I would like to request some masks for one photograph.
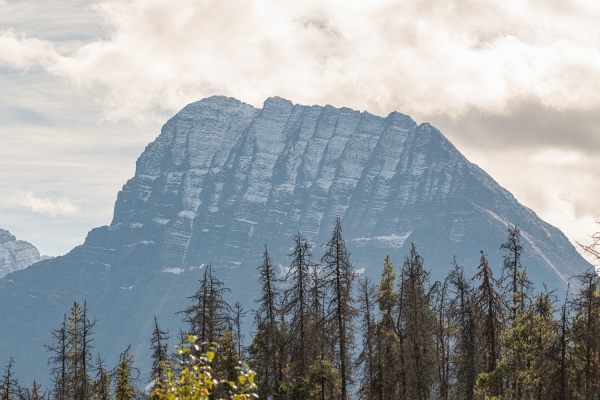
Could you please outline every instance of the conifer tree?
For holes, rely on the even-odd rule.
[[[66,400],[67,398],[67,343],[67,338],[66,315],[63,315],[63,322],[60,328],[55,330],[51,331],[51,335],[55,342],[49,345],[44,344],[44,346],[51,354],[47,364],[50,366],[51,380],[54,384],[53,393],[53,398],[59,400]]]
[[[378,293],[377,302],[381,317],[377,324],[375,335],[375,353],[376,372],[374,388],[378,399],[406,398],[406,387],[403,350],[404,326],[401,321],[403,317],[401,304],[402,298],[395,289],[396,281],[396,274],[390,258],[386,255],[380,281],[377,285]],[[402,290],[402,284],[398,289]]]
[[[505,382],[504,397],[510,399],[543,399],[552,398],[556,384],[553,378],[556,370],[555,343],[555,328],[554,312],[550,293],[545,292],[535,297],[535,302],[523,310],[519,309],[509,329],[505,330],[502,336],[504,347],[502,356],[499,361],[496,374],[502,377]]]
[[[311,247],[299,232],[294,239],[295,244],[293,254],[289,254],[293,261],[285,277],[285,283],[290,286],[284,291],[285,307],[285,314],[289,316],[289,327],[291,349],[290,353],[291,381],[298,383],[307,376],[309,367],[313,360],[309,358],[310,342],[309,335],[311,331],[310,320],[310,306],[309,293],[311,268],[313,267]]]
[[[258,394],[261,398],[265,398],[276,393],[283,379],[282,372],[286,362],[284,349],[286,348],[283,336],[279,326],[279,319],[281,315],[281,293],[277,285],[278,280],[276,275],[275,266],[271,260],[266,245],[262,263],[258,268],[259,276],[258,280],[261,287],[261,297],[256,301],[258,308],[255,313],[254,322],[256,331],[249,349],[250,357],[250,365],[256,372],[256,377],[258,381]]]
[[[530,391],[532,398],[560,398],[557,389],[557,381],[560,381],[560,366],[558,349],[560,348],[557,334],[559,330],[559,321],[554,318],[557,311],[554,306],[557,300],[553,293],[548,291],[546,287],[543,292],[535,296],[533,305],[534,313],[532,331],[533,355],[531,358],[530,368],[532,371],[529,378],[531,390]]]
[[[405,338],[403,345],[406,367],[406,398],[422,400],[431,398],[435,379],[435,345],[434,341],[435,323],[435,314],[432,309],[433,293],[432,289],[429,285],[429,272],[424,269],[422,257],[418,254],[413,243],[410,251],[404,262],[401,273],[402,278],[401,283],[402,321]]]
[[[234,388],[230,382],[235,384],[238,376],[238,368],[241,364],[242,358],[240,354],[236,351],[236,344],[234,340],[234,333],[230,330],[226,330],[223,334],[218,343],[218,349],[214,364],[214,378],[223,384],[218,385],[212,394],[210,399],[216,399],[229,398],[233,392]]]
[[[481,255],[480,263],[478,267],[478,273],[472,278],[481,282],[476,290],[474,302],[474,311],[475,317],[478,321],[477,334],[481,343],[484,371],[490,373],[495,370],[500,354],[500,334],[503,330],[505,309],[504,301],[499,291],[501,287],[500,283],[493,277],[493,273],[483,252],[484,251],[480,251]]]
[[[169,361],[169,358],[167,349],[168,331],[164,331],[160,329],[155,315],[154,317],[154,330],[151,338],[152,362],[149,382],[151,383],[160,385],[164,383],[166,363]]]
[[[14,376],[13,368],[14,360],[11,356],[8,363],[4,369],[4,373],[2,377],[2,381],[0,383],[0,400],[10,400],[14,399],[14,396],[18,395],[20,389],[18,381]]]
[[[41,390],[41,385],[39,384],[34,380],[31,391],[31,397],[30,395],[31,400],[46,400],[46,392]]]
[[[341,379],[341,400],[347,400],[349,395],[348,389],[352,382],[352,371],[351,350],[353,345],[354,331],[354,319],[356,315],[352,287],[355,275],[342,234],[342,229],[339,216],[338,217],[330,240],[325,245],[325,253],[321,260],[324,270],[324,282],[331,297],[329,305],[335,328],[334,336],[337,346],[337,355]]]
[[[595,399],[600,398],[600,342],[597,337],[600,330],[600,279],[594,271],[588,271],[578,277],[580,288],[573,300],[573,306],[575,314],[572,324],[573,354],[576,360],[577,370],[576,374],[578,391],[581,397],[587,399]]]
[[[104,366],[104,362],[98,353],[96,360],[95,366],[96,374],[95,378],[91,381],[91,399],[96,400],[108,400],[112,398],[112,390],[111,392],[112,379],[110,374]]]
[[[501,281],[506,282],[505,291],[506,303],[511,305],[510,321],[514,320],[518,311],[523,311],[527,306],[530,296],[532,285],[531,281],[528,280],[521,264],[521,257],[523,249],[521,242],[521,232],[517,225],[508,228],[507,241],[499,247],[507,253],[503,257],[503,275]]]
[[[181,370],[187,364],[189,360],[190,354],[189,352],[180,352],[176,350],[176,351],[171,354],[171,358],[174,364],[173,369],[174,371]],[[178,331],[177,338],[178,344],[177,348],[183,348],[187,342],[188,335],[180,328],[179,333]]]
[[[572,375],[574,371],[572,365],[572,341],[570,336],[571,332],[571,325],[569,303],[569,294],[570,284],[567,288],[566,296],[561,308],[560,319],[558,326],[557,337],[557,354],[558,364],[555,381],[558,382],[555,393],[555,398],[564,399],[572,397],[572,386],[570,383],[575,379]]]
[[[436,361],[437,383],[436,392],[439,397],[445,399],[449,397],[451,390],[451,379],[452,381],[450,366],[452,349],[451,344],[452,337],[451,320],[450,322],[451,314],[449,294],[449,283],[450,275],[442,282],[436,282],[433,301],[436,314],[436,326],[434,335],[436,346]]]
[[[89,372],[91,365],[91,353],[93,338],[93,331],[96,321],[89,318],[85,301],[83,311],[78,303],[74,302],[69,317],[64,316],[62,328],[50,332],[55,342],[44,346],[51,354],[48,363],[51,367],[52,380],[54,384],[54,397],[58,399],[66,399],[82,400],[90,398],[89,377]]]
[[[132,400],[134,397],[135,389],[131,381],[131,368],[130,363],[132,362],[128,359],[122,359],[119,363],[115,371],[115,379],[116,383],[115,394],[115,400]]]
[[[85,389],[88,377],[85,374],[84,366],[87,356],[83,354],[84,322],[83,313],[78,303],[75,301],[71,309],[71,314],[67,319],[67,369],[68,373],[67,386],[67,397],[76,400],[81,400],[85,398]]]
[[[331,379],[339,376],[339,373],[329,370],[334,367],[332,363],[332,347],[329,339],[331,335],[329,331],[332,327],[328,322],[326,318],[327,314],[326,305],[326,290],[325,283],[323,279],[323,269],[319,266],[313,265],[311,269],[309,292],[309,298],[312,299],[309,306],[309,323],[311,330],[309,334],[312,345],[310,357],[313,361],[309,371],[309,375],[313,386],[316,384],[314,380],[320,377],[319,388],[314,387],[310,391],[313,396],[317,396],[317,391],[320,399],[323,400],[328,397],[327,393],[332,391],[334,387],[339,386],[337,382],[332,382]]]
[[[213,275],[213,269],[210,263],[205,268],[203,277],[200,283],[200,287],[196,293],[188,298],[192,300],[192,305],[179,313],[185,314],[183,321],[189,323],[189,329],[188,333],[197,336],[200,343],[216,343],[226,330],[230,327],[231,321],[230,313],[232,309],[224,299],[224,294],[230,291],[220,280]],[[201,352],[205,350],[201,349],[194,352]]]
[[[362,344],[362,350],[357,359],[357,364],[359,368],[361,378],[360,380],[359,395],[361,399],[372,399],[377,398],[377,388],[378,384],[377,373],[378,372],[376,360],[377,340],[377,322],[375,313],[375,309],[377,302],[377,289],[368,277],[364,277],[358,281],[358,295],[359,313],[362,316],[359,329],[362,334],[363,339]],[[390,258],[386,256],[386,261]]]
[[[237,346],[237,353],[243,358],[245,351],[243,345],[243,341],[245,337],[242,330],[243,320],[248,312],[244,310],[243,306],[240,302],[236,302],[232,309],[232,326],[234,331],[234,335],[233,339]]]
[[[115,385],[114,392],[114,400],[132,400],[140,398],[141,394],[135,384],[139,376],[139,370],[134,365],[134,359],[133,355],[129,354],[130,345],[125,351],[121,353],[118,364],[113,371]]]
[[[82,369],[81,388],[80,399],[84,400],[90,398],[90,393],[88,367],[91,366],[92,359],[91,348],[92,350],[93,334],[93,329],[96,323],[96,319],[90,320],[88,317],[87,301],[84,301],[84,305],[82,314],[81,345],[81,365]]]
[[[453,370],[452,374],[454,381],[454,396],[461,399],[472,400],[474,396],[474,390],[478,375],[481,368],[478,355],[479,349],[476,332],[477,324],[474,307],[475,302],[473,289],[471,284],[464,274],[463,268],[457,265],[454,259],[453,268],[449,276],[450,289],[452,296],[450,307],[450,316],[451,324],[454,328],[454,346],[451,363]]]

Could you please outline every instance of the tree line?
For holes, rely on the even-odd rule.
[[[455,259],[445,280],[431,282],[430,272],[413,244],[398,269],[386,256],[378,283],[354,271],[343,237],[339,218],[319,262],[314,261],[313,247],[299,232],[295,237],[289,267],[283,269],[271,260],[266,245],[257,271],[260,293],[251,312],[238,303],[232,306],[225,300],[229,289],[215,276],[212,265],[206,265],[196,293],[189,297],[190,305],[180,313],[187,327],[176,334],[179,345],[174,353],[168,350],[169,332],[161,329],[155,317],[151,344],[153,361],[148,382],[153,388],[148,395],[139,389],[142,380],[128,348],[121,354],[118,365],[109,370],[100,356],[92,357],[94,319],[89,319],[86,305],[75,304],[59,328],[51,331],[52,343],[47,346],[53,387],[44,393],[35,381],[32,388],[22,388],[12,374],[13,359],[5,367],[0,388],[0,400],[85,399],[240,399],[244,398],[345,400],[356,399],[600,399],[600,279],[594,270],[574,277],[564,300],[545,288],[536,293],[521,262],[523,249],[519,227],[508,227],[506,241],[499,246],[504,252],[501,274],[495,277],[482,250],[476,275],[469,277]],[[249,311],[254,319],[249,346],[244,346],[243,320]],[[597,241],[586,249],[597,256]]]

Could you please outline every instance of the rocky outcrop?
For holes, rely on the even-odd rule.
[[[16,239],[9,231],[0,229],[0,278],[12,272],[24,269],[46,257],[41,257],[37,248],[28,242]]]
[[[269,98],[261,110],[231,98],[213,97],[188,105],[165,124],[158,138],[147,147],[137,162],[135,175],[118,194],[112,224],[91,230],[84,244],[64,256],[41,262],[0,280],[0,320],[12,328],[0,331],[0,360],[15,356],[19,370],[31,379],[44,376],[45,356],[39,347],[18,345],[24,336],[36,343],[48,342],[50,329],[56,328],[74,300],[87,301],[90,312],[98,317],[96,347],[110,363],[130,344],[143,372],[149,365],[149,339],[154,314],[164,326],[176,332],[181,318],[174,313],[188,305],[186,297],[195,292],[204,263],[212,262],[232,289],[231,300],[244,301],[248,310],[257,291],[255,270],[265,243],[275,261],[287,265],[293,235],[299,231],[314,245],[316,260],[322,255],[319,245],[328,239],[336,217],[340,217],[355,268],[378,280],[384,256],[388,255],[400,265],[411,243],[415,243],[434,279],[444,279],[454,255],[469,275],[475,273],[481,248],[489,255],[490,263],[499,272],[502,254],[499,249],[509,225],[520,224],[525,244],[523,260],[534,283],[545,282],[549,289],[565,290],[567,278],[590,267],[562,233],[522,205],[480,168],[466,160],[440,132],[428,124],[417,125],[410,117],[395,112],[384,118],[345,108],[297,105],[280,98]]]

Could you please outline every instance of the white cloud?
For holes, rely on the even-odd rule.
[[[18,68],[39,62],[51,73],[81,85],[100,88],[110,118],[144,118],[160,109],[177,110],[187,103],[212,94],[229,94],[259,106],[266,97],[277,94],[302,103],[330,103],[385,113],[396,109],[418,115],[436,113],[459,115],[470,107],[502,114],[514,99],[535,98],[547,106],[559,109],[600,107],[600,31],[597,25],[600,9],[596,2],[571,0],[558,4],[552,1],[528,1],[502,2],[479,0],[437,2],[429,0],[381,1],[365,3],[342,1],[309,1],[292,3],[272,0],[182,0],[175,3],[164,0],[104,0],[95,7],[111,30],[110,38],[87,43],[68,56],[59,56],[52,48],[52,43],[16,36],[10,30],[0,36],[15,52],[3,60]]]
[[[39,65],[47,67],[56,63],[58,59],[58,55],[54,49],[54,45],[50,42],[34,38],[30,38],[20,35],[11,29],[0,32],[0,65],[4,64],[19,69],[25,69]]]
[[[54,199],[38,197],[31,191],[16,191],[9,201],[9,206],[25,209],[42,214],[51,215],[52,217],[61,216],[70,216],[77,215],[80,211],[80,207],[73,205],[69,199]]]

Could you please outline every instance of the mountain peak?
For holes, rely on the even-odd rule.
[[[7,230],[0,229],[0,278],[10,273],[26,268],[42,259],[37,248],[28,242],[19,240]]]
[[[16,239],[8,230],[0,229],[0,245],[4,244],[11,241],[15,241]]]
[[[426,123],[418,125],[408,116],[394,111],[385,118],[347,108],[299,105],[278,97],[268,98],[260,110],[231,97],[215,96],[187,105],[164,125],[160,134],[138,158],[135,174],[118,194],[111,226],[92,229],[83,245],[76,247],[68,255],[39,263],[0,281],[0,319],[15,327],[9,332],[0,332],[0,359],[17,350],[16,359],[35,360],[35,365],[46,365],[38,350],[20,344],[25,333],[31,333],[30,341],[42,343],[75,299],[86,302],[98,319],[97,338],[110,337],[110,343],[95,342],[109,363],[116,362],[117,350],[130,345],[141,365],[149,365],[148,339],[155,314],[164,326],[177,327],[181,321],[175,312],[184,309],[202,274],[202,266],[209,263],[232,290],[232,300],[245,302],[250,308],[256,293],[256,270],[266,243],[273,261],[285,267],[295,234],[299,232],[314,246],[315,261],[321,256],[321,244],[328,240],[337,217],[341,218],[346,243],[356,269],[377,280],[386,254],[399,265],[414,242],[434,280],[444,280],[454,256],[469,276],[477,272],[480,250],[484,250],[494,271],[499,274],[502,263],[500,244],[506,240],[506,227],[518,224],[523,234],[523,262],[532,281],[564,293],[567,278],[590,267],[560,231],[540,219],[536,214],[521,204],[481,169],[468,161],[436,128]]]

